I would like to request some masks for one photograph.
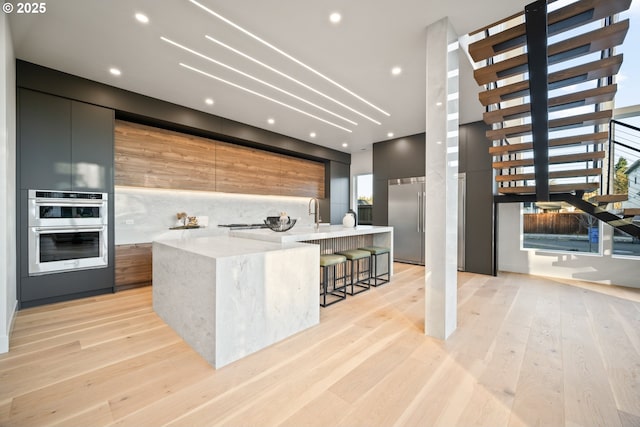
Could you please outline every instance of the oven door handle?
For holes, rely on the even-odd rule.
[[[94,226],[83,226],[61,227],[32,227],[33,231],[42,232],[44,231],[49,232],[71,232],[78,231],[89,232],[93,231],[100,232],[105,230],[107,226],[105,225],[101,226],[97,226],[93,225]]]
[[[84,206],[82,207],[91,206],[100,207],[107,204],[106,200],[101,201],[97,200],[80,200],[68,201],[48,199],[44,199],[40,200],[34,200],[35,205],[47,205],[71,207],[78,206]]]

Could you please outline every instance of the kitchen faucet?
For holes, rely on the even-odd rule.
[[[314,215],[314,219],[315,227],[316,230],[319,230],[320,222],[321,220],[319,212],[319,202],[317,198],[311,198],[310,202],[309,203],[309,215]],[[315,204],[315,208],[313,212],[312,212],[311,208],[312,204]]]

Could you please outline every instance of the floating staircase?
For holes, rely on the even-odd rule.
[[[469,53],[473,60],[484,65],[474,70],[474,79],[485,89],[479,93],[479,101],[487,108],[482,119],[493,128],[486,133],[494,143],[490,150],[493,160],[497,189],[496,201],[561,201],[566,202],[635,237],[640,237],[640,228],[630,220],[636,210],[630,209],[618,215],[605,210],[611,200],[618,201],[607,195],[597,196],[592,204],[582,196],[602,189],[603,170],[608,169],[609,124],[612,119],[611,103],[618,88],[612,79],[618,72],[623,60],[623,54],[615,55],[613,49],[624,41],[629,28],[629,20],[614,22],[613,16],[629,8],[632,0],[581,0],[549,12],[547,1],[540,0],[526,6],[522,13],[514,15],[471,33],[477,40],[469,45]]]

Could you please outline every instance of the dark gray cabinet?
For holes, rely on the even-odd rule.
[[[19,172],[21,189],[71,190],[71,102],[65,99],[28,90],[20,89],[19,94],[19,113],[18,117],[19,125]]]
[[[112,222],[108,225],[109,265],[105,268],[57,273],[38,276],[28,276],[28,189],[109,192],[109,217],[113,218],[114,155],[114,114],[113,110],[26,89],[18,88],[18,169],[19,191],[17,212],[18,226],[17,258],[19,269],[18,294],[21,308],[110,292],[114,290],[114,227]]]
[[[72,101],[71,108],[71,184],[74,191],[89,191],[112,192],[113,187],[114,131],[114,111],[112,110],[88,104]]]
[[[109,109],[66,99],[25,89],[19,89],[19,172],[21,189],[40,189],[113,192],[113,133],[114,111]]]

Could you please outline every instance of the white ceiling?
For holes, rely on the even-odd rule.
[[[325,0],[321,1],[285,0],[196,0],[201,4],[319,72],[391,115],[386,115],[201,8],[189,0],[54,0],[46,3],[47,11],[40,15],[10,14],[10,23],[16,57],[55,69],[346,152],[353,152],[370,147],[373,142],[389,139],[388,131],[398,137],[425,132],[425,27],[447,15],[458,34],[464,34],[521,10],[530,1],[498,0],[487,1],[471,0]],[[477,89],[470,76],[471,66],[463,64],[461,84],[461,123],[479,120],[482,110],[477,98]],[[380,123],[380,125],[284,77],[206,39],[206,34],[292,77]],[[332,114],[166,42],[161,36],[282,89],[356,123],[352,124]],[[350,130],[346,131],[256,95],[182,67],[181,62],[215,76],[277,100]],[[336,26],[327,19],[333,11],[342,13],[342,21]],[[151,22],[142,25],[133,17],[138,11],[146,14]],[[116,78],[109,73],[109,67],[118,67],[123,74]],[[393,66],[401,66],[403,70],[399,76],[390,75]],[[205,97],[215,100],[214,106],[205,105]],[[267,123],[268,117],[275,120],[273,126]]]

